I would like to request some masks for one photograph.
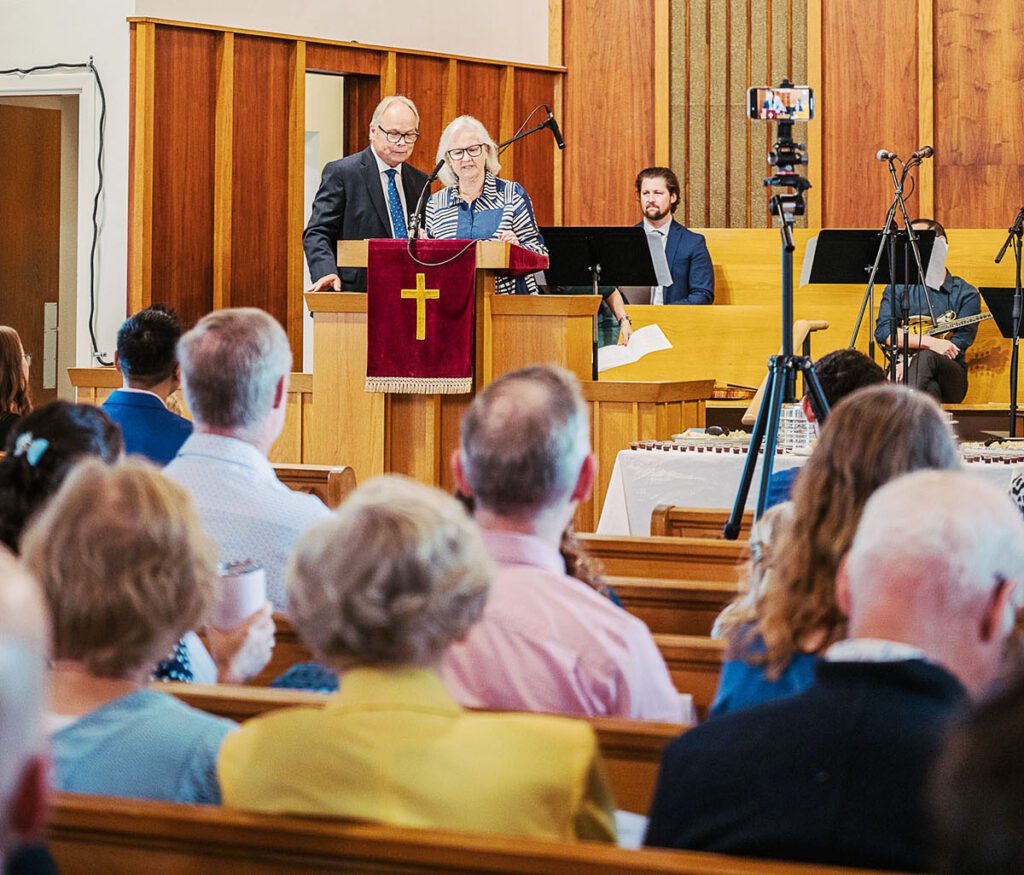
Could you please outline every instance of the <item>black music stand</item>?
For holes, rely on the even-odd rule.
[[[650,240],[642,227],[577,227],[555,226],[539,228],[549,252],[549,267],[544,271],[547,286],[589,286],[597,296],[600,286],[672,285],[672,280],[660,241]],[[592,379],[598,380],[598,318],[595,314],[594,321],[592,363]]]
[[[1014,333],[1013,316],[1013,301],[1015,293],[1015,287],[981,287],[979,291],[989,310],[1002,336],[1014,343],[1019,343],[1020,334],[1024,327],[1024,312],[1018,320],[1018,331]],[[1007,436],[1016,437],[1017,387],[1018,357],[1018,349],[1015,345],[1011,352],[1010,385],[1010,426]]]

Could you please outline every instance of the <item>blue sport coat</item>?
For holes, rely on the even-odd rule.
[[[714,300],[714,274],[712,262],[704,237],[673,220],[670,224],[666,248],[666,257],[673,280],[673,284],[664,288],[663,304],[711,304]],[[643,227],[643,221],[637,226]]]
[[[141,455],[162,466],[173,460],[184,441],[192,434],[193,427],[190,421],[168,410],[158,398],[151,394],[115,390],[102,405],[105,413],[121,428],[126,454]]]

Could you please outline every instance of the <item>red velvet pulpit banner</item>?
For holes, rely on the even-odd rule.
[[[406,240],[369,240],[368,250],[367,351],[366,392],[448,394],[472,392],[476,247],[463,240],[416,240],[414,252],[421,264],[409,257]]]

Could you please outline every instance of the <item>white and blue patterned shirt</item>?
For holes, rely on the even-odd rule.
[[[426,231],[428,237],[436,239],[495,239],[499,231],[512,230],[522,247],[543,255],[549,253],[537,226],[530,198],[520,184],[498,178],[488,171],[485,175],[482,193],[471,203],[461,199],[457,184],[441,190],[431,196],[426,207]],[[500,294],[514,293],[531,294],[538,292],[533,274],[525,277],[499,277],[496,281],[496,291]]]
[[[297,538],[310,525],[330,515],[330,511],[317,497],[291,490],[278,479],[270,462],[257,448],[237,438],[203,433],[192,433],[163,473],[188,491],[196,503],[204,530],[218,543],[221,562],[249,559],[258,560],[265,568],[268,598],[279,612],[286,610],[286,589],[284,571]]]

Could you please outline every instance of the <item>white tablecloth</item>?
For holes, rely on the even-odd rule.
[[[746,452],[700,452],[693,450],[624,450],[617,455],[604,503],[597,531],[601,534],[618,535],[649,535],[651,514],[655,507],[661,504],[701,508],[732,508],[746,457]],[[974,462],[966,464],[967,470],[985,477],[1002,489],[1008,490],[1010,482],[1021,466],[1009,464]],[[772,470],[779,471],[804,464],[808,457],[777,453]],[[760,479],[761,461],[759,460],[748,496],[747,509],[754,509]]]

